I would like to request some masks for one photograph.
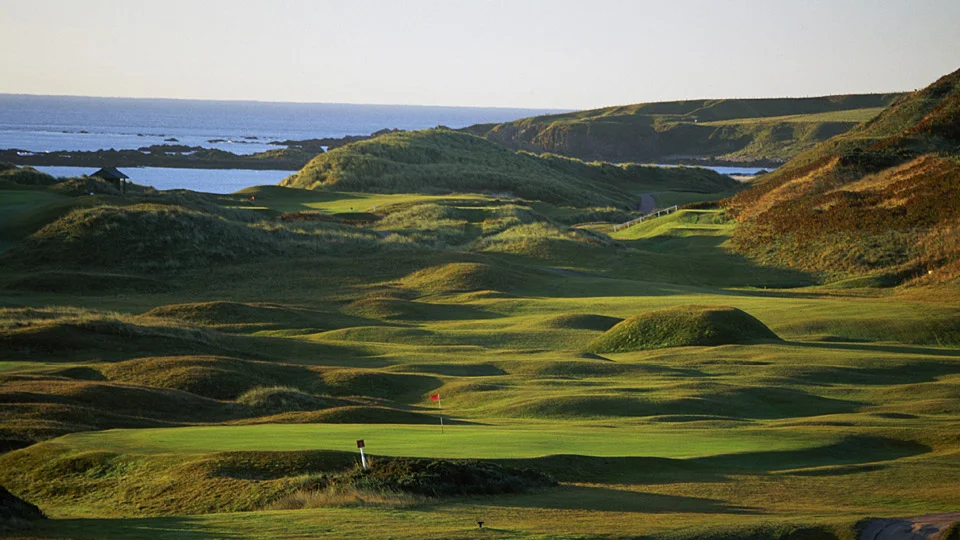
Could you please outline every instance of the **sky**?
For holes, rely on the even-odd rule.
[[[581,109],[642,102],[708,98],[805,96],[914,90],[960,67],[960,0],[635,0],[189,0],[0,0],[0,93],[316,102]]]

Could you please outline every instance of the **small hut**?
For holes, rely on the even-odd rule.
[[[125,189],[126,181],[129,177],[114,167],[104,167],[89,176],[93,177],[97,177],[115,184],[121,192],[121,194],[125,194]]]

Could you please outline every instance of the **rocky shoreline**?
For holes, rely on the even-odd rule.
[[[298,171],[314,157],[329,150],[398,130],[384,129],[369,135],[348,135],[343,137],[299,140],[272,141],[266,144],[278,146],[277,149],[251,154],[237,154],[223,150],[179,144],[176,138],[165,139],[167,143],[142,147],[135,149],[84,151],[61,150],[45,152],[37,152],[20,149],[0,149],[0,161],[26,166],[67,166],[100,167],[106,164],[117,167],[154,167],[177,168],[274,170]],[[214,139],[207,142],[217,142],[222,140]],[[243,137],[250,140],[255,137]]]

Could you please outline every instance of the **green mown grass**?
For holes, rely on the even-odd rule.
[[[830,440],[808,434],[743,430],[712,434],[666,428],[622,429],[584,425],[552,425],[534,421],[527,425],[522,424],[474,426],[470,425],[446,426],[442,434],[439,422],[434,426],[350,425],[270,425],[142,430],[116,430],[68,435],[54,441],[70,448],[125,453],[204,453],[234,451],[355,450],[356,440],[365,439],[370,455],[489,459],[527,458],[558,454],[577,454],[591,456],[639,456],[685,458],[753,451],[781,451],[808,448]]]

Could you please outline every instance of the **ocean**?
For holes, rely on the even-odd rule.
[[[41,96],[0,94],[0,149],[17,149],[35,152],[59,150],[88,151],[103,149],[135,149],[156,144],[173,143],[221,149],[238,154],[249,154],[279,147],[266,144],[275,141],[365,135],[383,129],[423,129],[442,125],[455,128],[481,123],[499,122],[560,111],[536,109],[336,104],[77,97]]]
[[[274,141],[365,135],[383,129],[423,129],[441,125],[456,128],[482,123],[500,122],[560,111],[551,109],[536,109],[264,102],[39,96],[0,94],[0,148],[39,152],[59,150],[80,151],[135,149],[156,144],[179,144],[221,149],[238,154],[249,154],[282,147],[267,144]],[[181,188],[216,193],[231,193],[249,186],[275,184],[293,172],[289,171],[269,171],[198,169],[175,169],[144,167],[123,170],[137,183],[163,189]],[[96,167],[36,167],[55,176],[73,176],[95,172]]]

